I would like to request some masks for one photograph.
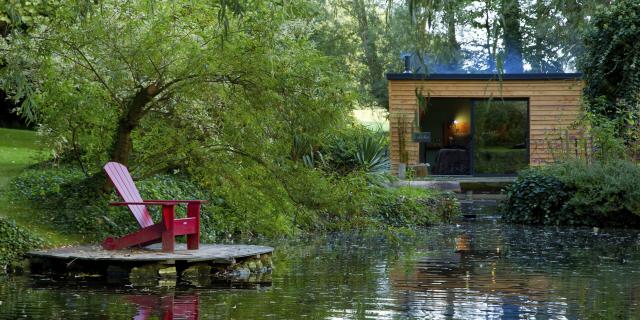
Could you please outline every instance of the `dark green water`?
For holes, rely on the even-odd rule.
[[[640,319],[640,244],[639,231],[522,227],[486,221],[434,227],[420,232],[410,240],[389,240],[381,235],[344,234],[291,243],[270,243],[277,247],[272,284],[243,288],[235,285],[221,284],[212,288],[197,288],[181,285],[175,288],[135,288],[82,282],[72,283],[27,276],[13,276],[0,279],[0,318],[83,319],[171,319],[191,319],[196,312],[201,319],[551,319]]]

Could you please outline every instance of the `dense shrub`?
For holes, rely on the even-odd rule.
[[[460,214],[460,209],[459,204],[453,195],[433,190],[420,189],[408,187],[403,187],[395,189],[382,190],[374,196],[369,209],[371,215],[387,224],[395,226],[414,226],[414,227],[427,226],[439,222],[450,222],[454,218]]]
[[[565,183],[568,192],[572,195],[566,205],[565,211],[573,213],[580,222],[578,224],[598,225],[607,224],[622,225],[637,224],[640,216],[640,188],[637,187],[640,180],[640,167],[633,162],[621,160],[607,162],[596,162],[592,164],[587,164],[583,162],[572,162],[554,166],[549,169],[549,173],[557,177]]]
[[[0,218],[0,270],[4,270],[30,250],[42,246],[43,240],[30,233],[29,231],[19,227],[12,221]]]
[[[86,178],[78,168],[62,168],[43,168],[27,170],[13,181],[10,191],[12,197],[16,200],[29,201],[40,214],[39,221],[55,225],[58,229],[67,233],[78,234],[90,241],[100,240],[107,236],[124,234],[133,231],[137,228],[137,223],[129,212],[123,207],[111,207],[107,204],[112,201],[121,201],[114,193],[99,196],[96,191],[102,181],[101,177]],[[161,175],[135,182],[143,197],[147,199],[203,199],[218,203],[220,200],[205,193],[196,185],[183,176],[177,175]],[[202,222],[205,230],[212,230],[202,235],[205,240],[216,238],[215,231],[225,229],[218,226],[215,217],[217,213],[211,208],[219,208],[207,205],[204,209]],[[157,221],[160,215],[159,211],[154,208],[151,213]]]
[[[507,199],[504,204],[504,209],[503,218],[510,222],[530,224],[559,224],[564,217],[561,213],[564,205],[570,196],[565,190],[566,186],[557,178],[547,174],[538,169],[531,169],[521,172],[514,184],[507,188]]]
[[[222,175],[214,186],[195,182],[192,177],[182,174],[164,174],[135,181],[144,199],[204,199],[210,201],[202,208],[202,240],[209,242],[230,236],[251,236],[256,235],[271,236],[292,235],[299,232],[324,231],[371,226],[387,223],[397,226],[424,226],[436,222],[449,220],[458,213],[458,202],[449,195],[433,191],[385,188],[370,184],[366,173],[357,171],[341,176],[328,174],[320,169],[302,165],[271,175],[256,167],[255,171],[238,170],[233,178]],[[79,169],[68,167],[59,168],[42,167],[27,170],[13,181],[10,192],[14,200],[29,202],[39,214],[39,221],[57,226],[57,230],[83,236],[88,241],[101,241],[105,236],[126,234],[139,228],[137,223],[126,208],[108,206],[109,202],[120,200],[114,192],[100,196],[95,192],[103,181],[101,176],[86,178]],[[150,208],[156,222],[161,216],[158,208]],[[246,179],[238,179],[246,174]]]
[[[640,190],[637,186],[637,181],[640,181],[640,168],[633,162],[621,160],[606,162],[595,162],[588,164],[584,162],[567,162],[540,169],[534,169],[521,173],[515,184],[507,190],[508,199],[505,204],[505,217],[508,221],[535,224],[556,224],[603,226],[609,225],[618,226],[633,226],[640,225]]]

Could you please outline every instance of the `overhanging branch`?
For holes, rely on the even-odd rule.
[[[122,105],[122,103],[115,93],[115,91],[108,85],[104,79],[98,72],[88,58],[80,48],[69,42],[65,42],[72,50],[79,54],[82,59],[88,65],[84,66],[89,69],[96,77],[102,85],[109,93],[114,101]],[[83,66],[85,65],[80,64]]]

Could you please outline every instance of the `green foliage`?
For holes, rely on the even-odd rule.
[[[121,235],[138,229],[137,222],[126,208],[111,207],[107,204],[112,201],[120,201],[114,193],[102,196],[95,193],[101,183],[101,177],[86,178],[80,169],[67,167],[49,168],[45,167],[27,170],[14,180],[9,192],[14,200],[28,201],[41,214],[40,221],[53,225],[62,233],[77,234],[89,241],[96,241],[110,235]],[[195,185],[188,180],[179,175],[158,176],[138,182],[137,186],[145,199],[191,199],[198,198],[210,200],[214,202],[218,199],[205,194]],[[216,232],[224,229],[215,218],[215,213],[205,207],[202,223],[205,229],[209,231],[203,234],[203,239],[210,240],[217,236]],[[159,211],[153,209],[152,216],[159,222]]]
[[[276,174],[264,170],[262,166],[243,167],[232,175],[221,174],[214,185],[205,185],[211,180],[207,179],[199,183],[182,173],[164,174],[137,180],[136,184],[144,199],[202,199],[210,201],[202,207],[202,240],[209,242],[232,236],[249,237],[260,235],[269,237],[286,236],[304,232],[357,228],[385,223],[404,226],[423,226],[440,221],[450,221],[457,212],[457,203],[454,198],[432,191],[372,187],[366,174],[356,171],[345,176],[328,175],[321,170],[301,165]],[[14,180],[9,192],[13,200],[26,201],[40,213],[39,220],[53,226],[63,233],[80,235],[87,241],[99,241],[108,236],[125,234],[138,229],[137,222],[126,208],[108,206],[109,202],[121,200],[114,192],[104,195],[96,194],[101,182],[101,176],[86,178],[80,169],[72,167],[51,167],[47,165],[27,170]],[[160,221],[160,211],[150,206],[155,221]],[[179,216],[185,215],[181,210]]]
[[[595,161],[607,162],[615,160],[634,159],[639,153],[640,147],[634,144],[630,146],[625,140],[625,138],[619,135],[620,123],[617,119],[610,119],[605,116],[588,111],[585,111],[579,119],[567,130],[559,131],[557,135],[550,135],[547,147],[549,148],[555,162],[576,161],[590,162]]]
[[[370,201],[371,189],[364,174],[360,172],[354,172],[343,176],[329,175],[319,170],[305,170],[295,170],[296,175],[288,179],[288,190],[296,206],[296,217],[297,225],[303,230],[329,230],[358,228],[364,218],[364,206]]]
[[[374,174],[382,174],[389,170],[389,149],[388,135],[384,132],[370,130],[360,125],[353,124],[341,128],[326,135],[316,153],[321,159],[321,167],[329,172],[335,172],[339,174],[346,174],[358,171]]]
[[[617,122],[616,134],[629,142],[638,141],[638,133],[640,100],[638,93],[640,89],[640,72],[637,67],[637,62],[640,57],[640,45],[637,40],[640,35],[640,3],[634,0],[622,0],[610,5],[601,7],[599,12],[593,17],[590,28],[585,36],[585,53],[581,61],[581,67],[586,84],[584,91],[589,111],[597,115],[601,115]]]
[[[388,104],[388,94],[384,73],[387,69],[388,57],[388,39],[386,39],[384,18],[380,13],[378,4],[365,0],[350,1],[331,0],[327,1],[313,1],[315,11],[314,28],[312,38],[320,51],[338,61],[344,72],[349,74],[350,86],[353,90],[357,90],[359,103],[364,106],[375,106],[387,108]],[[393,58],[397,60],[398,50],[393,53]]]
[[[402,187],[394,189],[381,190],[373,196],[374,200],[370,209],[371,213],[386,224],[394,226],[404,226],[419,227],[431,225],[438,222],[451,222],[454,218],[460,214],[460,208],[458,203],[454,196],[450,194],[441,193],[433,190],[429,190],[407,187]]]
[[[640,177],[640,169],[637,164],[623,160],[614,160],[607,162],[598,161],[588,164],[580,161],[557,164],[543,169],[534,169],[522,172],[515,184],[507,190],[508,199],[505,205],[505,217],[508,221],[535,224],[558,224],[599,226],[603,225],[626,226],[634,226],[640,224],[640,192],[636,183]]]
[[[373,137],[369,136],[358,142],[356,153],[356,161],[361,169],[369,173],[382,173],[388,171],[390,166],[390,162],[388,152],[388,145],[384,137]]]
[[[59,3],[59,0],[9,0],[1,2],[0,6],[0,24],[4,23],[11,27],[30,27],[38,17],[50,14]],[[1,35],[5,35],[3,31]]]
[[[503,217],[506,221],[517,223],[534,224],[559,224],[563,218],[563,207],[570,195],[565,190],[565,185],[558,179],[545,173],[538,169],[531,169],[521,172],[514,184],[508,187],[506,191],[507,199],[503,204],[504,208]]]
[[[4,270],[9,266],[25,256],[24,254],[43,245],[43,240],[32,234],[27,230],[18,226],[12,221],[0,218],[0,270]]]
[[[588,148],[590,143],[591,152],[590,157],[598,161],[607,162],[615,160],[622,160],[627,159],[637,151],[637,146],[628,146],[625,142],[624,138],[617,134],[620,132],[619,121],[610,119],[602,115],[589,112],[584,113],[583,126],[587,128],[587,136],[589,136],[589,142],[585,141],[579,142]]]
[[[566,204],[565,211],[573,213],[578,221],[573,224],[601,225],[606,224],[628,226],[638,224],[640,214],[640,191],[637,187],[637,182],[640,177],[640,167],[633,162],[620,160],[605,162],[596,162],[589,164],[582,162],[570,162],[549,168],[550,175],[557,176],[567,186],[567,190],[572,196]]]

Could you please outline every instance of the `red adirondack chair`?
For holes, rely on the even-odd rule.
[[[109,204],[115,206],[128,206],[140,226],[140,230],[118,238],[109,237],[103,241],[102,247],[108,250],[115,250],[135,246],[145,246],[162,241],[162,251],[167,252],[173,252],[175,245],[175,236],[182,235],[187,235],[187,248],[191,250],[197,250],[199,246],[200,228],[200,207],[204,200],[143,200],[140,195],[127,168],[122,164],[115,162],[109,162],[103,168],[119,195],[123,198],[125,202],[117,202]],[[162,205],[162,222],[154,223],[147,209],[146,205]],[[182,203],[187,203],[187,218],[175,219],[175,206]]]

